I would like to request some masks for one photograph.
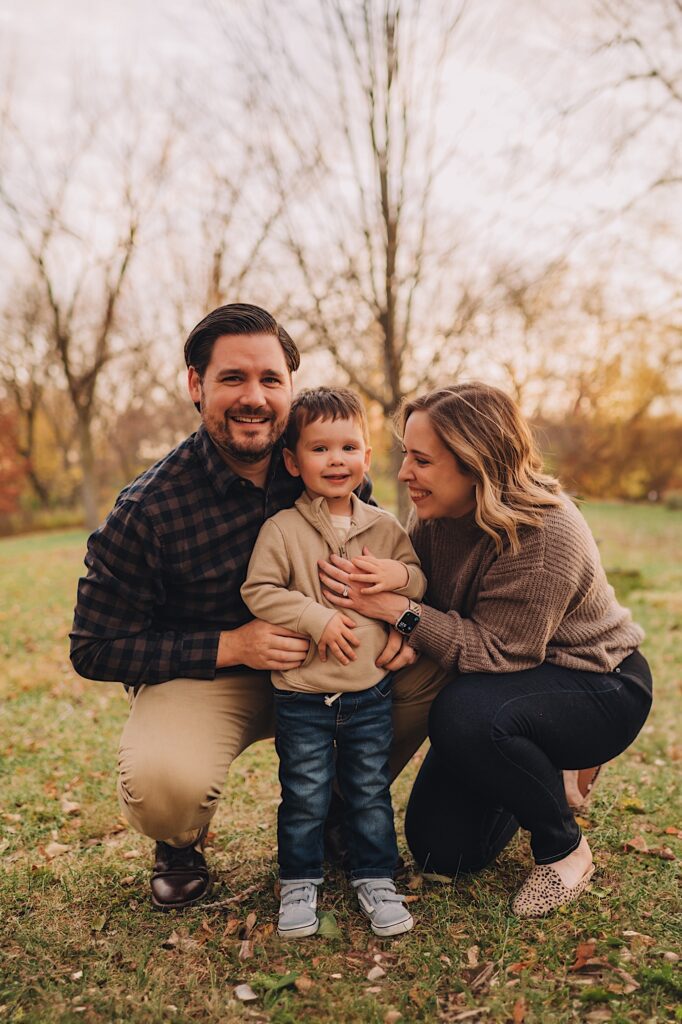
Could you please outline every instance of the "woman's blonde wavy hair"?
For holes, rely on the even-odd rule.
[[[437,435],[456,458],[462,470],[471,474],[475,480],[476,520],[479,526],[493,538],[499,552],[502,548],[505,534],[514,553],[520,549],[518,529],[521,525],[542,526],[542,510],[560,505],[560,485],[555,478],[543,472],[542,462],[530,429],[515,402],[503,390],[477,381],[442,388],[403,403],[397,414],[397,428],[402,437],[408,419],[416,411],[426,412]]]

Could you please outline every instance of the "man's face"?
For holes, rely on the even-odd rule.
[[[291,379],[282,347],[275,336],[266,334],[220,336],[214,343],[211,359],[202,380],[194,369],[190,366],[188,381],[190,395],[193,401],[200,403],[202,420],[215,444],[228,459],[250,464],[258,463],[267,458],[286,427],[292,398]]]

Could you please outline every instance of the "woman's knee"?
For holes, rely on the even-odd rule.
[[[434,700],[429,717],[429,736],[433,747],[450,760],[468,760],[472,757],[480,759],[484,748],[491,740],[491,727],[494,711],[481,683],[485,680],[485,676],[468,675],[449,683]]]

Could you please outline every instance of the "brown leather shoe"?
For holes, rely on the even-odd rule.
[[[210,892],[212,880],[202,851],[208,828],[204,826],[194,844],[184,847],[174,847],[162,841],[156,842],[156,855],[151,877],[152,904],[158,909],[165,911],[187,907],[199,901]]]

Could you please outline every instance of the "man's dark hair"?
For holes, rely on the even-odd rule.
[[[302,390],[293,400],[285,436],[285,444],[289,450],[294,451],[299,439],[302,428],[310,423],[320,420],[331,420],[346,419],[355,420],[361,428],[365,443],[369,440],[368,422],[365,409],[359,396],[352,390],[345,388],[318,387]]]
[[[289,372],[293,373],[300,365],[300,354],[296,345],[284,328],[265,310],[255,305],[238,303],[232,303],[217,308],[201,320],[190,333],[184,347],[185,360],[188,367],[192,366],[202,379],[210,361],[215,341],[221,336],[232,335],[269,334],[277,337],[283,350]]]

